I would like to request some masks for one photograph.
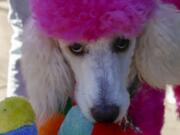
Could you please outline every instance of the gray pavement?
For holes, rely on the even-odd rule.
[[[12,34],[12,31],[9,24],[7,20],[8,7],[6,1],[7,0],[0,0],[0,100],[4,98],[6,94],[7,75],[8,64],[8,60],[10,44],[10,38]],[[165,122],[164,127],[162,131],[162,135],[180,135],[180,120],[178,120],[175,111],[175,105],[167,102],[165,103],[166,107]]]

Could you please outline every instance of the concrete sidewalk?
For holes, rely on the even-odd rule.
[[[10,44],[10,39],[12,32],[12,31],[8,22],[7,19],[8,8],[7,3],[5,0],[0,0],[0,98],[1,100],[4,96],[5,97],[6,90],[7,78],[8,60]]]
[[[8,7],[7,6],[6,0],[0,0],[0,100],[4,98],[6,94],[7,75],[8,63],[9,50],[10,46],[10,38],[12,34],[12,31],[9,24],[7,20]],[[169,104],[167,101],[166,103],[166,107],[165,122],[164,127],[162,131],[162,135],[180,135],[180,122],[177,118],[175,111],[175,105],[173,104]]]

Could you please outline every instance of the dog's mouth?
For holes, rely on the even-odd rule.
[[[122,118],[124,119],[114,122],[117,124],[125,131],[129,128],[136,132],[138,134],[142,134],[142,132],[140,128],[136,126],[130,116],[127,114],[127,115]],[[131,100],[136,93],[140,83],[140,81],[137,75],[136,75],[128,87],[129,95],[130,93],[130,95]]]
[[[115,124],[118,124],[121,128],[124,132],[125,131],[130,128],[131,129],[136,133],[138,134],[142,134],[142,133],[141,129],[134,124],[132,120],[129,116],[126,116],[122,119],[123,120]]]

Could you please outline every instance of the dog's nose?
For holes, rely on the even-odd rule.
[[[118,106],[116,105],[109,105],[103,106],[97,105],[99,106],[96,106],[91,109],[91,113],[94,119],[98,122],[111,122],[116,121],[114,120],[118,117],[119,111],[120,110]]]

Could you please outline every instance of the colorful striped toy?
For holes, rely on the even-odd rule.
[[[92,123],[84,117],[80,110],[78,106],[75,106],[70,109],[65,118],[65,120],[60,122],[58,135],[160,135],[161,129],[163,125],[164,111],[164,104],[165,92],[152,88],[146,84],[143,84],[139,89],[136,95],[132,98],[131,102],[132,102],[130,106],[128,115],[132,120],[135,127],[133,129],[130,125],[126,130],[120,126],[116,124],[110,123]],[[50,121],[49,124],[45,126],[47,127],[51,127],[53,130],[53,125]],[[57,135],[57,129],[55,129],[56,133],[50,135]],[[45,134],[39,134],[42,135],[49,135],[49,133]],[[42,128],[41,128],[41,130],[47,130]]]

